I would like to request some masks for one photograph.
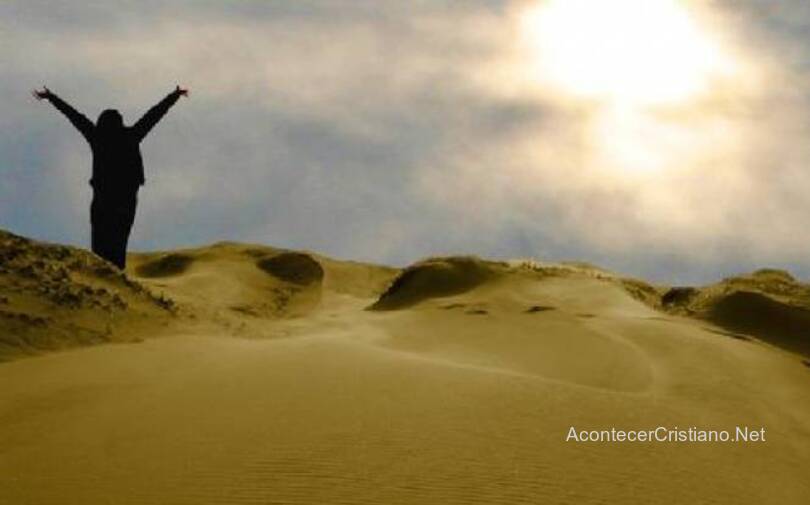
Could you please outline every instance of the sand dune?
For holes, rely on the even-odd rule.
[[[777,270],[764,269],[748,275],[733,277],[703,288],[673,288],[664,294],[662,305],[672,313],[683,314],[704,319],[733,332],[740,338],[754,337],[779,347],[810,357],[810,286],[796,281],[789,273]]]
[[[87,251],[69,247],[35,242],[0,230],[0,361],[44,350],[53,350],[98,343],[138,340],[143,334],[163,333],[160,329],[171,321],[175,308],[173,301],[168,297],[152,292]]]
[[[0,322],[6,359],[54,348],[112,341],[132,342],[70,350],[0,363],[0,503],[21,504],[459,503],[745,503],[804,504],[810,500],[810,369],[804,365],[806,286],[772,270],[691,289],[652,286],[583,264],[548,265],[534,262],[490,262],[471,257],[429,259],[402,270],[325,258],[317,254],[232,243],[177,251],[132,255],[127,276],[98,272],[107,266],[84,251],[36,243],[3,233],[0,244],[0,311],[47,319],[46,324],[4,316]],[[566,443],[568,429],[652,429],[658,426],[733,430],[738,425],[767,428],[764,443]],[[79,305],[63,305],[59,296],[36,286],[55,284],[66,293],[97,285],[108,291],[87,291]],[[86,340],[70,324],[91,327],[96,317],[112,320],[106,339]],[[102,305],[117,296],[127,303],[124,309]]]

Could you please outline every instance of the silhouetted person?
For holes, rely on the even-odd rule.
[[[140,143],[180,97],[188,95],[188,90],[177,86],[175,90],[148,111],[133,126],[125,127],[121,114],[115,109],[104,110],[99,116],[95,125],[86,117],[45,87],[40,91],[36,89],[33,93],[38,100],[47,99],[68,118],[90,144],[93,158],[91,185],[94,189],[90,212],[91,228],[91,245],[93,252],[113,263],[121,269],[125,269],[127,243],[135,217],[138,189],[145,183],[143,163],[139,147]]]

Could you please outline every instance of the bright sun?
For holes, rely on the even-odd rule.
[[[534,59],[534,72],[541,78],[569,93],[583,97],[649,104],[685,101],[703,91],[714,73],[728,71],[729,62],[718,44],[699,25],[681,0],[550,0],[526,9],[521,17],[521,34]]]
[[[670,107],[691,106],[711,92],[718,79],[734,78],[738,73],[737,64],[706,26],[702,25],[686,0],[546,0],[524,9],[519,17],[520,41],[528,60],[523,71],[539,88],[591,103],[589,164],[617,175],[630,173],[653,175],[670,168],[687,166],[688,157],[704,149],[708,133],[700,129],[706,124],[694,119],[688,124],[665,119],[655,111]]]

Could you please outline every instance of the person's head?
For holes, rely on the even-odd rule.
[[[99,116],[96,125],[99,130],[110,132],[119,130],[123,128],[123,118],[117,109],[106,109]]]

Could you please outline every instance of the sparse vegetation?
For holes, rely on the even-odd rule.
[[[117,339],[117,329],[125,322],[129,323],[135,316],[130,314],[130,309],[136,308],[138,312],[163,316],[171,315],[174,310],[173,301],[163,295],[157,296],[105,261],[82,249],[36,242],[0,230],[0,290],[2,294],[0,304],[4,307],[0,313],[0,354],[7,358],[17,353],[62,348]]]

